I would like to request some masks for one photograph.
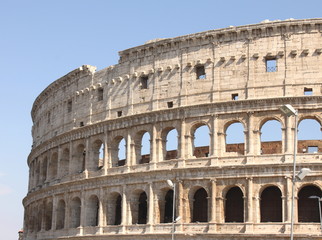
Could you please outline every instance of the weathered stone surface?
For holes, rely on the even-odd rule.
[[[169,239],[172,231],[171,217],[172,191],[165,180],[171,179],[176,187],[176,215],[183,218],[174,225],[177,239],[288,239],[290,234],[292,170],[294,146],[294,117],[284,117],[278,107],[290,103],[298,112],[300,121],[307,118],[316,119],[321,125],[322,39],[322,19],[309,19],[270,22],[203,32],[174,38],[149,41],[144,45],[121,51],[119,63],[96,72],[96,67],[84,65],[52,83],[36,99],[32,109],[33,126],[32,131],[33,147],[28,159],[30,172],[28,193],[23,202],[25,208],[24,239]],[[322,157],[320,140],[299,141],[297,158],[298,170],[303,167],[313,170],[304,180],[295,183],[295,239],[319,239],[320,229],[316,220],[317,206],[306,200],[309,194],[321,195]],[[269,120],[279,120],[282,130],[282,142],[261,142],[261,127]],[[244,143],[226,144],[226,130],[234,122],[242,123],[244,130]],[[194,147],[195,130],[204,125],[209,128],[210,146]],[[167,135],[174,128],[177,132],[178,147],[167,151]],[[141,153],[142,138],[146,132],[150,137],[149,153]],[[125,157],[119,154],[120,142],[125,144]],[[317,153],[308,153],[307,147],[317,147]],[[307,210],[310,204],[314,209],[303,213],[302,209]]]

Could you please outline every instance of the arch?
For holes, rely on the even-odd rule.
[[[204,123],[197,123],[199,124],[195,124],[191,129],[192,142],[193,150],[193,156],[200,157],[207,157],[209,156],[210,136],[210,131],[208,125]]]
[[[72,163],[71,165],[71,169],[73,172],[74,173],[80,173],[84,171],[85,169],[85,161],[87,152],[85,146],[82,144],[78,144],[73,153]]]
[[[115,203],[114,220],[114,225],[120,225],[122,221],[122,198],[120,194],[118,194],[118,196],[116,198]]]
[[[318,199],[310,198],[309,197],[313,196],[322,197],[322,194],[321,189],[316,186],[312,185],[307,185],[302,188],[298,193],[298,222],[320,222],[319,213]]]
[[[96,195],[92,195],[88,200],[86,207],[86,226],[98,226],[99,212],[99,200],[97,196]]]
[[[57,207],[56,220],[56,228],[57,230],[62,229],[65,227],[65,213],[66,205],[64,200],[60,200],[58,203]]]
[[[149,132],[144,130],[137,133],[134,142],[135,140],[135,146],[136,160],[137,164],[149,163],[150,161],[151,144],[150,143],[150,134]]]
[[[53,205],[52,201],[50,201],[45,204],[45,216],[44,214],[45,220],[45,230],[48,231],[52,229],[52,223],[53,209]]]
[[[230,188],[226,194],[225,209],[225,222],[244,222],[244,198],[243,193],[239,187],[235,186],[235,187]]]
[[[322,145],[320,141],[322,137],[321,130],[321,125],[317,118],[308,116],[303,118],[299,121],[298,128],[298,153],[315,153],[322,152]]]
[[[70,152],[68,148],[66,148],[62,151],[62,155],[60,161],[59,172],[61,177],[63,177],[69,174],[69,162]]]
[[[162,141],[162,145],[163,159],[165,160],[176,159],[178,156],[178,132],[175,128],[171,127],[170,127],[163,129],[163,130],[161,134]]]
[[[46,181],[47,177],[48,161],[47,155],[43,160],[41,164],[41,168],[40,166],[40,163],[38,163],[38,173],[40,173],[40,180],[39,178],[40,183],[44,183]],[[36,176],[38,175],[36,170]],[[37,180],[37,184],[39,183]]]
[[[207,191],[203,188],[199,188],[195,193],[193,199],[193,207],[192,218],[192,222],[207,222],[208,220],[208,196]]]
[[[144,192],[142,192],[139,197],[138,206],[138,224],[146,224],[147,222],[147,211],[148,213],[147,204],[147,194]]]
[[[72,228],[76,228],[80,226],[81,212],[81,202],[80,198],[76,197],[71,200],[70,209],[70,227]]]
[[[92,158],[88,167],[90,171],[91,170],[98,170],[102,168],[104,163],[104,149],[105,147],[103,141],[99,139],[98,139],[94,141],[92,145]]]
[[[58,166],[58,153],[56,152],[54,152],[51,156],[49,164],[49,178],[52,180],[56,178],[57,178]]]
[[[261,222],[282,222],[282,196],[281,192],[279,188],[275,186],[269,186],[264,189],[261,194],[260,201],[260,206]]]
[[[244,155],[245,149],[245,141],[244,130],[244,126],[241,122],[237,121],[232,121],[234,122],[230,122],[225,125],[225,133],[226,139],[225,137],[226,148],[226,152],[236,152],[239,154]]]
[[[282,126],[280,122],[278,120],[274,119],[265,119],[265,121],[263,121],[260,129],[261,135],[260,140],[261,138],[261,144],[260,146],[261,154],[277,154],[282,153]]]
[[[124,166],[126,163],[126,156],[127,152],[126,145],[126,141],[124,137],[120,136],[117,137],[113,139],[111,150],[112,160],[112,165],[113,167]]]
[[[168,223],[172,222],[173,218],[173,193],[174,193],[172,189],[168,190],[165,196],[164,201],[164,211],[163,223]]]

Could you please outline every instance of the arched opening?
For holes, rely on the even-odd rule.
[[[305,120],[301,120],[298,126],[298,153],[308,153],[312,154],[322,152],[322,144],[321,137],[322,139],[321,130],[321,126],[319,122],[317,120],[313,119],[303,119]]]
[[[139,197],[138,210],[138,224],[146,224],[147,222],[147,196],[145,192],[142,192]]]
[[[82,144],[80,144],[76,147],[75,152],[73,158],[71,169],[73,170],[73,173],[82,173],[85,169],[85,164],[86,154],[86,149],[84,145]]]
[[[45,157],[42,162],[41,166],[41,170],[40,183],[44,183],[46,181],[47,177],[48,161],[47,157]],[[40,165],[39,163],[38,167]],[[39,174],[39,169],[38,172]]]
[[[168,190],[165,196],[165,203],[164,214],[164,218],[163,223],[168,223],[172,222],[173,218],[173,190]]]
[[[126,142],[124,138],[123,138],[119,140],[118,147],[118,154],[117,152],[118,160],[116,166],[124,166],[126,163]]]
[[[60,171],[60,176],[63,177],[67,175],[68,175],[69,171],[69,159],[70,153],[69,148],[68,150],[67,148],[62,151],[62,154],[60,162],[60,168],[59,173]]]
[[[86,211],[86,226],[98,226],[99,208],[99,200],[97,196],[96,195],[92,195],[88,200]]]
[[[176,129],[172,128],[168,128],[163,131],[162,138],[162,143],[163,155],[165,160],[176,159],[178,155],[178,133]]]
[[[45,206],[45,229],[46,231],[51,230],[52,226],[52,222],[53,208],[53,203],[51,202],[47,202]]]
[[[142,135],[140,149],[139,164],[148,163],[150,162],[150,134],[147,132],[146,132]]]
[[[121,195],[118,195],[115,202],[115,215],[114,213],[115,218],[114,221],[114,225],[120,225],[122,220],[122,199]]]
[[[239,154],[244,155],[245,150],[244,137],[244,130],[243,126],[240,122],[236,122],[229,125],[226,130],[226,152],[235,152]]]
[[[41,204],[38,208],[38,213],[37,211],[38,215],[36,217],[35,215],[35,220],[36,230],[37,232],[41,231],[42,227],[43,217],[43,205]]]
[[[208,220],[208,195],[205,189],[203,188],[199,188],[195,193],[193,199],[193,213],[192,222],[207,222]]]
[[[262,125],[261,130],[261,154],[275,154],[282,153],[282,131],[281,124],[279,121],[275,120],[268,120]]]
[[[320,189],[318,187],[311,185],[303,187],[299,192],[298,195],[298,222],[320,222],[319,213],[319,207],[318,203],[319,203],[317,198],[309,198],[313,196],[319,197],[322,198],[322,193]]]
[[[58,177],[57,176],[58,160],[58,153],[56,152],[52,154],[49,165],[49,176],[52,181],[54,179]]]
[[[93,144],[92,148],[93,154],[92,160],[90,165],[89,168],[89,169],[94,171],[102,168],[104,163],[104,143],[100,140],[96,140]]]
[[[280,189],[274,186],[270,186],[270,187],[265,188],[261,194],[260,203],[261,222],[282,222],[282,197]]]
[[[81,208],[81,200],[77,197],[76,197],[72,199],[70,207],[70,227],[72,228],[76,228],[80,226]]]
[[[208,157],[209,155],[210,137],[209,133],[209,129],[207,125],[202,125],[198,127],[197,127],[194,132],[193,135],[193,156],[200,157]]]
[[[64,228],[65,224],[65,211],[66,205],[64,200],[60,200],[58,203],[57,209],[56,222],[56,228],[57,230],[62,229]]]
[[[225,222],[244,222],[244,200],[243,193],[239,187],[233,187],[227,192],[226,196],[225,207]]]

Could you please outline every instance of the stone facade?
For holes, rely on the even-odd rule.
[[[265,22],[258,24],[209,31],[168,39],[149,41],[144,45],[121,51],[119,63],[96,72],[95,67],[85,65],[71,72],[49,85],[36,99],[32,109],[33,129],[33,147],[28,159],[30,171],[28,193],[23,202],[25,208],[24,239],[170,239],[172,231],[172,213],[173,189],[166,183],[167,178],[175,184],[176,214],[182,219],[174,224],[177,239],[288,239],[290,232],[291,210],[292,168],[294,146],[294,117],[284,117],[279,109],[280,105],[289,104],[298,110],[299,122],[305,119],[315,119],[321,126],[322,92],[322,19]],[[294,231],[296,239],[319,239],[320,229],[317,207],[308,196],[313,195],[321,196],[322,180],[322,145],[319,140],[299,141],[297,160],[298,170],[304,166],[313,170],[304,180],[295,182],[295,220]],[[282,141],[266,143],[261,141],[261,127],[270,120],[277,120],[281,126]],[[243,125],[245,142],[237,144],[226,144],[226,132],[230,125],[237,122]],[[206,126],[209,131],[209,146],[195,146],[195,133],[200,126]],[[168,135],[175,130],[177,136],[178,148],[167,150]],[[142,153],[142,136],[149,136],[149,153]],[[315,152],[303,151],[312,146],[316,148]]]

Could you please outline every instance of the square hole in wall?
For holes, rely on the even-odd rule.
[[[140,79],[140,83],[141,89],[147,89],[148,87],[148,76],[141,76]]]
[[[169,102],[167,102],[168,109],[169,108],[173,108],[173,102],[171,101]]]
[[[232,100],[238,100],[238,93],[234,93],[236,94],[232,94]]]
[[[308,96],[313,95],[313,89],[311,88],[306,88],[305,86],[304,91],[304,95]]]
[[[80,127],[83,127],[84,126],[84,122],[80,122]]]
[[[200,66],[196,66],[196,75],[197,79],[204,79],[206,78],[205,67],[202,65],[198,65]]]
[[[117,111],[117,117],[121,117],[122,115],[122,111]]]
[[[276,58],[267,58],[266,60],[265,58],[266,66],[266,72],[276,72],[277,70],[277,62]]]
[[[307,151],[309,153],[318,153],[318,146],[308,146]]]

